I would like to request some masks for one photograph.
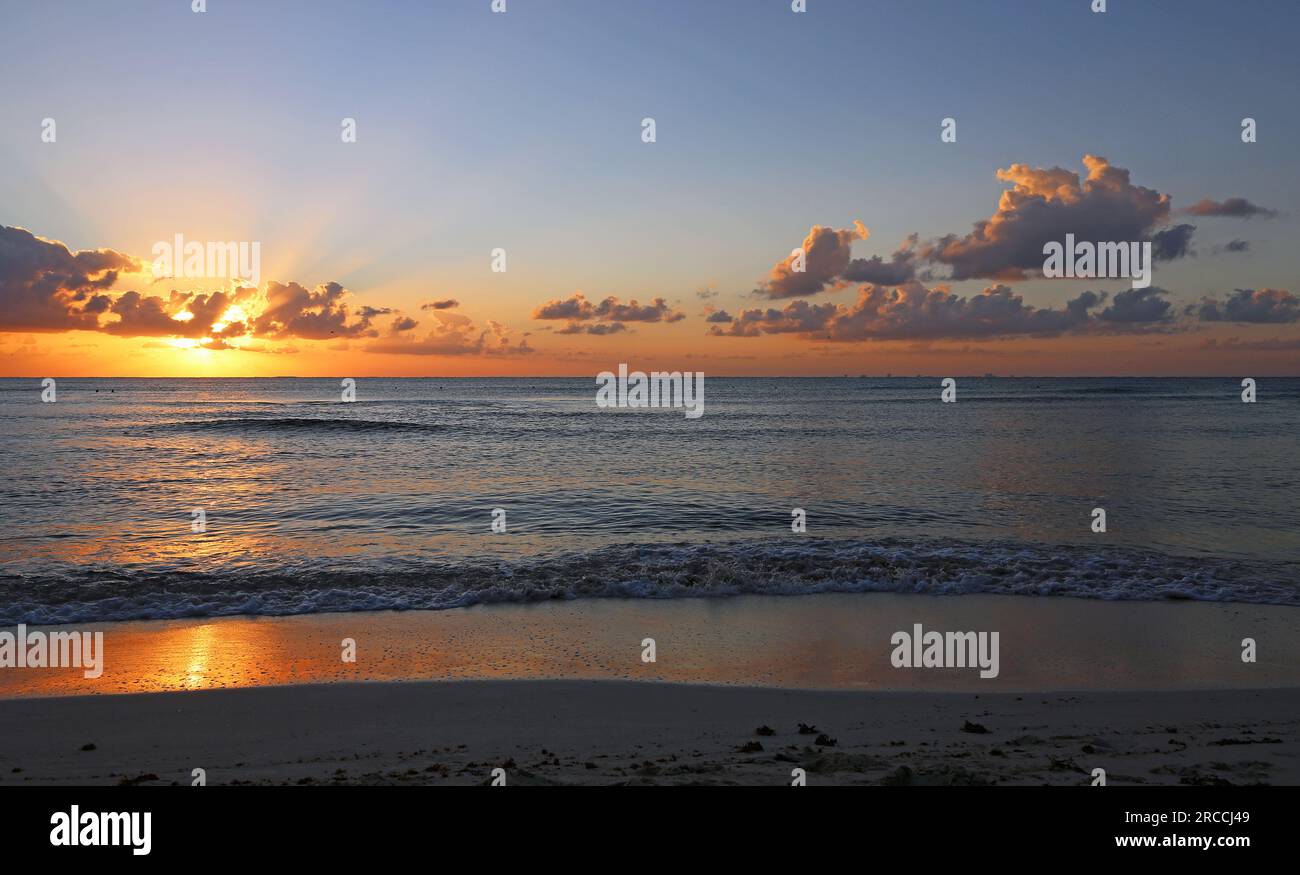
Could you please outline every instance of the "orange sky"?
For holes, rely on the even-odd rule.
[[[1296,349],[1262,350],[1239,348],[1246,341],[1267,341],[1280,335],[1275,326],[1225,326],[1194,334],[1148,337],[1070,337],[920,344],[902,341],[864,343],[818,344],[788,336],[741,339],[703,337],[698,319],[672,325],[647,325],[626,336],[558,338],[541,334],[529,339],[539,351],[527,356],[498,357],[479,355],[441,356],[383,355],[363,351],[367,341],[324,342],[295,340],[284,343],[299,352],[276,354],[175,347],[167,338],[117,338],[94,332],[0,334],[0,374],[13,377],[134,376],[549,376],[591,376],[622,361],[648,369],[656,367],[699,370],[715,375],[967,374],[1030,375],[1292,375],[1300,373]]]

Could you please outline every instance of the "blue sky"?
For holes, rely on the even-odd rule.
[[[1299,6],[1290,2],[1124,2],[1095,15],[1086,0],[999,2],[808,1],[808,12],[794,15],[785,0],[671,0],[606,2],[509,0],[507,14],[491,14],[488,0],[369,3],[210,0],[207,13],[193,14],[188,2],[4,3],[0,48],[0,162],[0,221],[78,247],[141,253],[179,231],[196,238],[260,240],[277,278],[311,284],[337,280],[366,300],[406,303],[445,294],[476,302],[476,317],[522,322],[528,305],[572,293],[683,300],[710,283],[732,309],[814,224],[845,227],[860,218],[873,232],[854,255],[887,254],[908,235],[962,234],[992,213],[1004,188],[993,172],[1014,162],[1079,171],[1084,152],[1101,155],[1184,207],[1203,197],[1241,196],[1282,213],[1275,221],[1198,220],[1200,251],[1243,237],[1253,244],[1249,259],[1199,257],[1166,267],[1157,281],[1183,303],[1238,287],[1297,287],[1293,217],[1300,212],[1296,162]],[[1061,304],[1077,289],[1027,281],[1016,288],[1039,305]],[[508,278],[484,277],[486,252],[507,246],[513,265]],[[1259,119],[1259,143],[1242,145],[1238,125],[1246,114]],[[59,121],[57,150],[36,135],[45,116]],[[344,146],[337,135],[342,117],[357,119],[358,142]],[[957,119],[958,142],[939,142],[939,121]],[[658,142],[640,142],[640,119],[656,118]]]

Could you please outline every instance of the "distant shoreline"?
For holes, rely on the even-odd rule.
[[[1134,375],[1077,374],[1072,375],[990,374],[846,374],[782,375],[708,373],[709,379],[791,380],[862,379],[885,380],[938,380],[947,377],[963,380],[999,379],[1010,380],[1239,380],[1246,375],[1261,379],[1300,379],[1300,372],[1288,374],[1273,374],[1253,371],[1248,374]],[[116,375],[112,376],[45,373],[26,375],[0,375],[0,380],[37,380],[47,377],[82,380],[191,380],[200,381],[279,380],[337,380],[347,376],[360,380],[595,380],[595,371],[566,375],[495,375],[491,374],[450,376],[442,375],[358,375],[347,374],[248,376],[193,375],[187,376]]]

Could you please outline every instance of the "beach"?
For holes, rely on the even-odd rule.
[[[812,691],[608,681],[455,681],[451,682],[359,683],[10,701],[0,707],[0,733],[5,738],[0,784],[192,784],[193,769],[203,769],[207,784],[395,785],[486,784],[495,768],[504,768],[509,785],[575,785],[790,784],[794,768],[805,770],[807,785],[1091,785],[1093,768],[1105,769],[1108,785],[1300,784],[1300,694],[1294,690],[1137,693],[1001,694]],[[799,723],[817,731],[800,735]]]
[[[781,784],[802,768],[809,784],[1091,784],[1095,767],[1105,769],[1107,784],[1297,784],[1300,772],[1300,610],[1291,607],[1190,602],[1124,602],[969,595],[958,598],[882,593],[655,600],[614,599],[417,611],[103,624],[105,668],[94,680],[75,669],[6,671],[0,691],[0,782],[7,784],[190,784],[198,767],[209,784],[481,784],[502,767],[508,784]],[[999,631],[999,675],[987,679],[971,668],[895,669],[891,634],[919,625],[928,629]],[[1258,662],[1242,663],[1239,642],[1248,635],[1257,640]],[[345,636],[356,642],[356,663],[340,659]],[[655,661],[643,660],[645,639],[655,639]]]

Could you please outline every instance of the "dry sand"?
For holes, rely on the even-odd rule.
[[[50,697],[0,702],[0,782],[7,784],[190,784],[193,768],[204,768],[208,784],[482,784],[494,767],[506,768],[508,784],[788,784],[794,768],[806,769],[808,784],[1091,784],[1091,769],[1105,768],[1109,784],[1300,784],[1300,689],[1030,694],[923,693],[795,690],[619,681],[478,681],[345,683],[109,696]],[[799,734],[799,723],[817,727],[812,734]]]

